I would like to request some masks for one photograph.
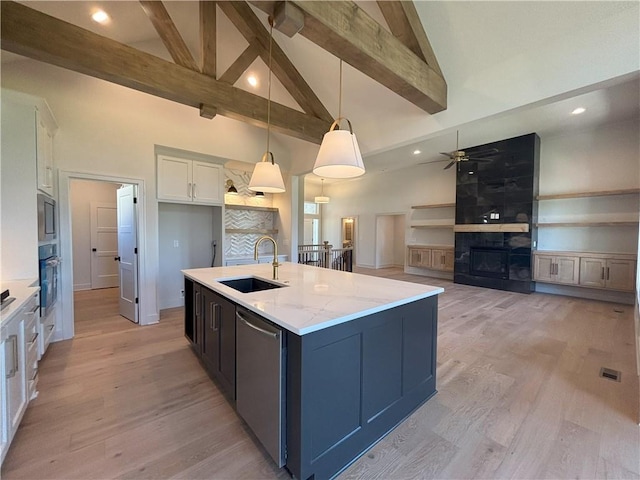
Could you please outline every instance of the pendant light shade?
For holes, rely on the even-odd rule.
[[[319,196],[315,196],[314,202],[317,204],[326,204],[330,201],[329,197],[324,195],[323,185],[324,183],[324,179],[321,179],[322,184],[321,191],[321,195]]]
[[[363,161],[355,134],[353,134],[350,122],[347,120],[349,127],[349,131],[345,130],[333,129],[338,126],[339,118],[332,125],[331,129],[324,136],[316,160],[313,170],[313,174],[329,178],[351,178],[359,176],[365,173]]]
[[[339,104],[338,116],[331,126],[328,132],[324,135],[313,169],[313,173],[319,176],[330,178],[351,178],[359,176],[365,173],[364,165],[358,143],[350,122],[348,119],[341,117],[342,93],[342,60],[340,60],[340,71]],[[340,130],[340,120],[346,120],[349,130]]]
[[[273,17],[269,16],[270,31],[269,42],[269,64],[268,87],[267,118],[267,138],[266,151],[263,155],[260,163],[256,164],[249,183],[248,189],[255,192],[272,193],[281,193],[285,192],[285,188],[283,179],[279,165],[274,161],[274,157],[269,148],[270,134],[270,122],[271,102],[270,98],[271,90],[272,58],[272,41]]]
[[[263,155],[261,162],[256,164],[249,184],[248,189],[256,192],[273,193],[281,193],[285,192],[285,188],[280,168],[273,160],[273,155],[270,151]],[[271,161],[266,160],[269,154],[271,157]]]

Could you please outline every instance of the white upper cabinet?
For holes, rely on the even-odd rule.
[[[181,203],[213,204],[220,205],[224,202],[223,185],[223,166],[217,164],[161,155],[157,156],[157,199],[163,201]]]
[[[54,197],[54,167],[53,144],[53,128],[47,120],[47,115],[43,113],[37,107],[35,112],[36,118],[36,150],[37,172],[37,189],[51,196]]]

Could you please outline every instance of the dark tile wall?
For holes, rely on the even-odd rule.
[[[485,163],[472,161],[462,163],[457,173],[456,202],[456,224],[525,223],[529,225],[529,233],[455,233],[455,253],[454,282],[521,292],[533,291],[532,272],[532,244],[538,239],[535,224],[537,220],[537,208],[539,153],[540,140],[536,133],[522,136],[464,150],[470,157],[486,155],[486,152],[496,150]],[[500,247],[509,248],[509,279],[498,279],[470,275],[469,255],[471,246]]]

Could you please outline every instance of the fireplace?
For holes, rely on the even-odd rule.
[[[469,268],[471,275],[493,278],[505,279],[509,279],[509,248],[489,247],[476,247],[472,246],[470,249],[470,261]]]

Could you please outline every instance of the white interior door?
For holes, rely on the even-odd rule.
[[[138,314],[138,284],[137,239],[136,185],[123,185],[117,192],[117,209],[118,243],[119,270],[120,284],[119,314],[135,323],[139,323]]]
[[[118,252],[117,219],[117,207],[116,203],[90,202],[91,244],[92,248],[91,261],[91,289],[109,288],[118,286],[118,263],[116,259]]]

